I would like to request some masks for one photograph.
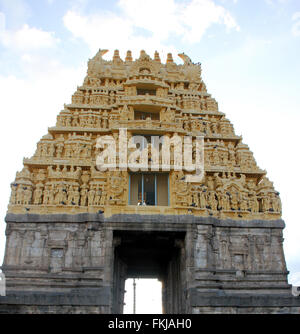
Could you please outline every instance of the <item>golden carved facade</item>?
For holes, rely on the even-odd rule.
[[[142,50],[139,58],[134,61],[129,50],[124,61],[115,50],[112,61],[106,61],[102,57],[107,50],[99,50],[95,57],[88,62],[87,74],[83,83],[72,96],[72,103],[65,106],[58,116],[56,126],[49,128],[48,133],[38,142],[35,154],[30,158],[24,159],[24,169],[17,173],[15,181],[11,185],[11,196],[7,212],[16,213],[62,213],[103,212],[106,217],[116,213],[167,214],[192,214],[196,216],[211,216],[220,218],[243,219],[278,219],[281,215],[281,202],[278,193],[266,176],[266,172],[258,167],[252,153],[239,136],[235,134],[233,126],[223,113],[219,111],[217,102],[208,92],[201,78],[201,65],[192,63],[189,57],[184,54],[179,55],[185,62],[181,65],[176,64],[169,53],[165,64],[161,63],[159,55],[156,51],[153,60]],[[110,135],[118,141],[119,128],[126,128],[129,139],[135,134],[163,136],[204,136],[204,163],[205,175],[202,181],[198,183],[184,182],[185,171],[170,170],[168,174],[168,206],[143,206],[133,205],[129,203],[130,191],[129,171],[110,171],[102,172],[96,169],[96,159],[99,152],[96,143],[98,136]]]

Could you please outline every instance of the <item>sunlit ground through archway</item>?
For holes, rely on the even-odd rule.
[[[162,286],[161,282],[156,279],[135,279],[136,287],[136,314],[162,314]],[[133,278],[128,278],[125,283],[124,314],[134,314],[133,307],[134,296],[133,289]]]

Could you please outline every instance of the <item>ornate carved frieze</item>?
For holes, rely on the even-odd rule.
[[[58,116],[56,126],[49,129],[49,133],[39,141],[35,154],[29,159],[24,159],[24,170],[17,174],[15,181],[11,185],[11,195],[8,212],[19,212],[21,206],[26,206],[32,212],[45,212],[46,206],[62,206],[69,210],[80,212],[111,206],[126,207],[129,202],[129,173],[108,170],[99,172],[95,169],[97,157],[101,151],[97,146],[97,139],[101,136],[110,136],[116,140],[116,157],[113,161],[118,162],[120,153],[117,131],[121,128],[126,128],[128,137],[128,160],[132,149],[129,144],[130,138],[135,135],[156,135],[171,138],[175,136],[183,141],[186,136],[204,136],[204,165],[205,175],[201,182],[188,184],[184,178],[188,173],[184,170],[179,172],[171,168],[169,172],[169,205],[171,209],[196,215],[227,217],[235,219],[250,218],[278,219],[281,214],[281,204],[279,194],[265,176],[266,172],[258,167],[251,151],[235,133],[232,124],[218,109],[218,105],[214,98],[208,93],[201,77],[201,64],[194,64],[185,53],[179,54],[185,64],[177,65],[169,53],[166,64],[161,63],[158,52],[152,58],[142,50],[139,59],[133,60],[130,51],[124,62],[116,50],[112,60],[108,61],[101,58],[108,50],[99,50],[95,57],[89,60],[87,73],[82,86],[78,87],[72,98],[72,104],[65,106]],[[176,164],[176,153],[180,146],[173,141],[170,147],[170,164]],[[163,164],[165,158],[160,150],[158,163]],[[151,146],[148,142],[149,158],[151,162]],[[195,151],[193,147],[193,164]]]

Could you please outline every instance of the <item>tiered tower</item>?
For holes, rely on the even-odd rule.
[[[235,133],[232,124],[218,108],[218,104],[208,92],[201,78],[201,65],[193,63],[186,54],[179,54],[184,63],[178,66],[169,53],[165,65],[156,51],[153,60],[143,50],[134,62],[130,50],[123,61],[116,50],[110,62],[101,58],[108,50],[100,50],[88,63],[88,71],[83,83],[72,96],[72,103],[64,106],[57,118],[57,122],[39,142],[35,153],[30,159],[24,159],[24,167],[11,185],[11,196],[7,212],[6,251],[2,269],[6,276],[8,295],[1,308],[13,312],[52,312],[115,313],[122,312],[125,278],[130,277],[159,277],[163,283],[163,306],[166,313],[249,312],[296,312],[300,307],[291,296],[282,244],[282,237],[281,202],[278,193],[266,176],[266,172],[258,167],[250,150]],[[187,182],[187,177],[196,173],[175,167],[183,163],[175,156],[187,136],[193,140],[204,137],[204,176],[196,182]],[[159,146],[156,162],[159,168],[119,168],[125,148],[121,144],[120,129],[126,130],[125,146],[127,162],[139,164],[146,153],[146,161],[150,167],[155,155],[153,137],[170,141],[169,169],[164,168],[163,144]],[[106,146],[99,144],[99,138],[114,142],[115,154],[108,154],[102,162],[117,164],[115,169],[100,170],[97,162]],[[196,163],[197,147],[192,143],[191,162]],[[134,140],[143,137],[138,146]],[[76,303],[71,301],[76,294]]]

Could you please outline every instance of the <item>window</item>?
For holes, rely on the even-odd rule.
[[[138,87],[137,91],[137,95],[144,95],[148,94],[154,96],[156,95],[156,90],[154,89],[139,89]]]
[[[160,116],[158,112],[147,112],[139,111],[135,111],[134,114],[134,119],[137,120],[147,120],[145,119],[150,118],[152,120],[160,120]]]
[[[52,273],[60,272],[62,269],[64,261],[64,250],[62,249],[56,248],[52,248],[50,254],[50,269]]]
[[[51,249],[51,257],[56,258],[62,258],[63,256],[63,249]]]
[[[164,206],[169,206],[169,178],[168,174],[164,173],[137,173],[130,175],[130,188],[129,205],[139,205]]]

